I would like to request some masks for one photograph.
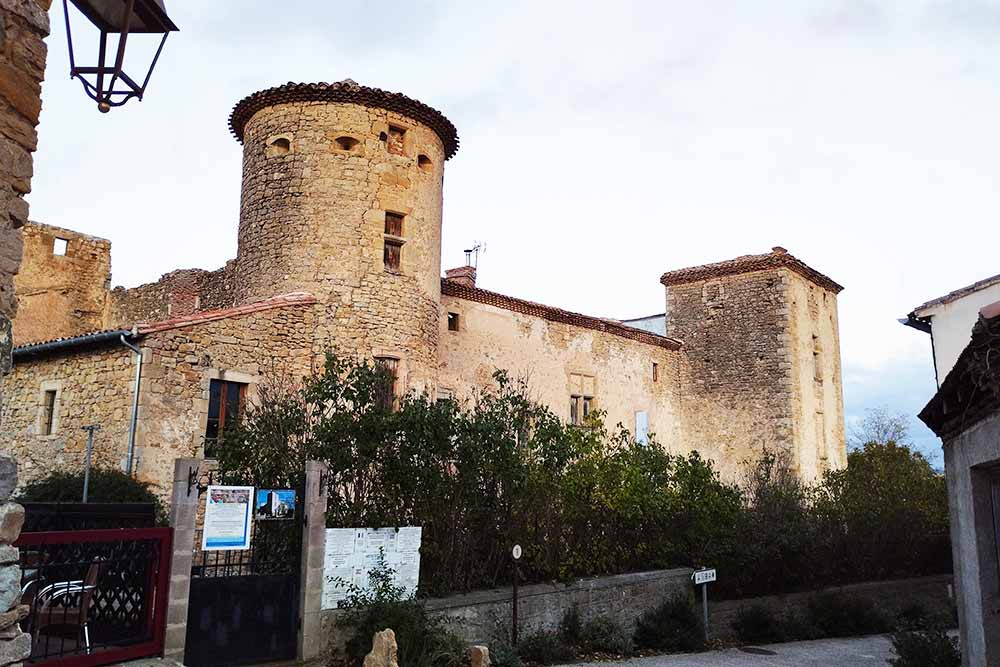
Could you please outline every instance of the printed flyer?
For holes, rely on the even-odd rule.
[[[206,551],[219,550],[244,550],[250,548],[251,506],[254,487],[244,486],[209,486],[207,490],[203,534],[202,549]]]

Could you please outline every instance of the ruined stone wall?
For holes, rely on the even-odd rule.
[[[14,321],[14,337],[16,345],[78,335],[104,329],[111,270],[110,241],[70,230],[29,221],[22,230],[24,249],[21,270],[14,281],[20,309]],[[64,252],[59,255],[57,245],[64,246]]]
[[[812,283],[795,273],[789,273],[790,346],[793,382],[792,387],[794,439],[797,445],[800,474],[807,479],[816,479],[829,469],[838,469],[847,465],[847,457],[844,424],[838,314],[836,294]]]
[[[429,128],[395,112],[343,103],[281,103],[257,112],[246,125],[236,293],[240,303],[298,290],[309,291],[325,304],[326,316],[316,333],[322,344],[336,345],[344,354],[357,357],[388,356],[398,358],[402,389],[432,387],[437,358],[440,291],[441,216],[444,149],[440,138]],[[403,214],[401,264],[398,272],[386,270],[383,260],[387,212]],[[402,142],[389,141],[390,125],[407,130]]]
[[[30,481],[59,468],[82,469],[87,435],[81,428],[91,424],[101,425],[101,430],[95,433],[94,462],[98,465],[120,467],[126,453],[135,369],[134,354],[122,344],[112,344],[100,348],[48,356],[42,359],[19,359],[7,379],[7,398],[4,403],[0,442],[0,453],[13,456],[20,463],[20,483]],[[45,390],[57,391],[52,435],[43,435],[43,403]]]
[[[683,436],[679,415],[679,374],[682,352],[632,340],[615,335],[537,317],[451,296],[442,296],[441,359],[437,392],[446,391],[461,399],[472,397],[477,389],[492,385],[492,373],[498,369],[508,370],[513,378],[527,379],[531,396],[566,421],[570,418],[569,405],[575,382],[574,375],[592,379],[595,408],[606,411],[606,425],[613,429],[619,422],[634,433],[637,410],[647,412],[649,429],[668,450],[683,454],[690,450]],[[459,314],[459,331],[448,331],[447,316],[449,312]],[[657,364],[658,381],[653,381],[653,363]]]
[[[167,495],[176,457],[202,457],[208,409],[208,392],[211,379],[225,379],[249,383],[248,400],[255,400],[255,387],[264,379],[273,378],[295,382],[308,374],[319,353],[314,347],[313,331],[322,308],[314,304],[267,310],[148,334],[140,343],[144,356],[137,437],[138,475],[141,479],[152,482],[160,492]]]
[[[792,457],[791,465],[797,465],[794,437],[788,295],[790,272],[786,269],[775,269],[702,280],[667,288],[667,335],[682,339],[685,363],[681,373],[683,437],[690,446],[715,460],[727,475],[736,475],[739,462],[758,458],[763,448],[788,452]]]
[[[230,261],[222,268],[212,271],[197,269],[181,269],[163,275],[158,281],[131,288],[117,287],[110,293],[109,304],[108,327],[129,326],[142,322],[155,322],[200,311],[223,309],[235,305],[233,290],[235,282],[235,261]]]

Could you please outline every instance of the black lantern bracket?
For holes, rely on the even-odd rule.
[[[63,0],[70,65],[70,76],[80,80],[87,95],[97,102],[99,111],[106,113],[113,107],[120,107],[134,97],[141,101],[169,33],[179,30],[167,15],[162,0]],[[77,66],[68,7],[70,2],[100,31],[98,59],[97,66]],[[129,34],[162,34],[161,40],[147,72],[140,85],[125,72],[125,52]],[[108,53],[108,35],[118,34],[118,44],[113,54]]]

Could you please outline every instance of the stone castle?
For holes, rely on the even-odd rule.
[[[799,475],[806,480],[846,464],[837,313],[839,285],[781,249],[663,274],[665,313],[626,322],[587,316],[481,289],[472,265],[441,272],[442,190],[445,162],[459,149],[456,128],[439,111],[405,96],[345,81],[332,84],[289,84],[251,94],[234,106],[229,129],[243,145],[243,171],[237,257],[216,271],[178,270],[140,287],[110,289],[110,242],[37,222],[25,225],[23,266],[15,281],[20,309],[14,321],[14,370],[6,380],[0,452],[17,455],[26,480],[56,467],[81,465],[86,435],[80,427],[99,423],[94,458],[105,465],[125,465],[162,488],[170,482],[175,457],[205,454],[213,438],[269,374],[304,375],[331,346],[350,357],[379,360],[395,372],[395,393],[426,392],[435,398],[465,398],[489,383],[496,368],[527,378],[533,395],[569,422],[582,422],[591,410],[604,410],[609,424],[623,423],[641,439],[650,435],[672,452],[697,450],[731,476],[765,447],[788,452]]]

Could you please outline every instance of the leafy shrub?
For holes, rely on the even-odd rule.
[[[599,616],[587,622],[580,628],[579,637],[579,646],[586,653],[607,653],[622,656],[630,655],[634,649],[634,643],[631,633],[618,621],[608,616]]]
[[[347,586],[349,593],[343,604],[347,611],[338,623],[351,629],[352,635],[345,645],[348,663],[356,667],[363,664],[364,658],[371,650],[373,634],[390,627],[396,635],[399,664],[417,667],[460,667],[464,659],[464,644],[445,627],[443,619],[429,615],[422,602],[404,598],[405,589],[393,584],[394,570],[385,563],[384,553],[380,550],[378,562],[369,572],[368,588],[362,589],[352,584]]]
[[[547,631],[540,631],[523,638],[519,641],[517,648],[518,655],[524,662],[539,665],[548,665],[572,661],[576,658],[576,652],[573,646],[564,640],[559,632]]]
[[[640,648],[653,649],[670,652],[691,652],[705,649],[704,632],[702,621],[689,596],[679,594],[665,600],[656,607],[642,614],[638,619],[634,636],[635,645]]]
[[[740,607],[732,626],[740,642],[746,644],[760,644],[777,643],[785,640],[786,636],[783,620],[767,605],[759,604],[754,604],[744,607]]]
[[[891,630],[891,623],[884,613],[868,599],[837,593],[821,593],[809,599],[808,604],[809,620],[824,637],[844,637],[887,632]]]
[[[163,503],[152,489],[150,483],[140,481],[117,469],[96,467],[91,469],[88,488],[88,502],[99,503],[150,503],[154,505],[157,525],[165,525],[167,521],[167,514]],[[57,470],[25,484],[17,495],[18,502],[80,502],[82,498],[84,479],[84,471]]]
[[[961,667],[961,653],[956,639],[950,638],[942,628],[930,628],[921,630],[905,630],[894,633],[892,637],[894,656],[887,661],[894,667]]]
[[[919,602],[912,602],[898,611],[896,619],[896,628],[902,630],[914,630],[926,628],[931,619],[925,605]]]
[[[507,639],[495,639],[489,644],[490,654],[490,659],[492,667],[522,667],[522,661],[516,650]]]

